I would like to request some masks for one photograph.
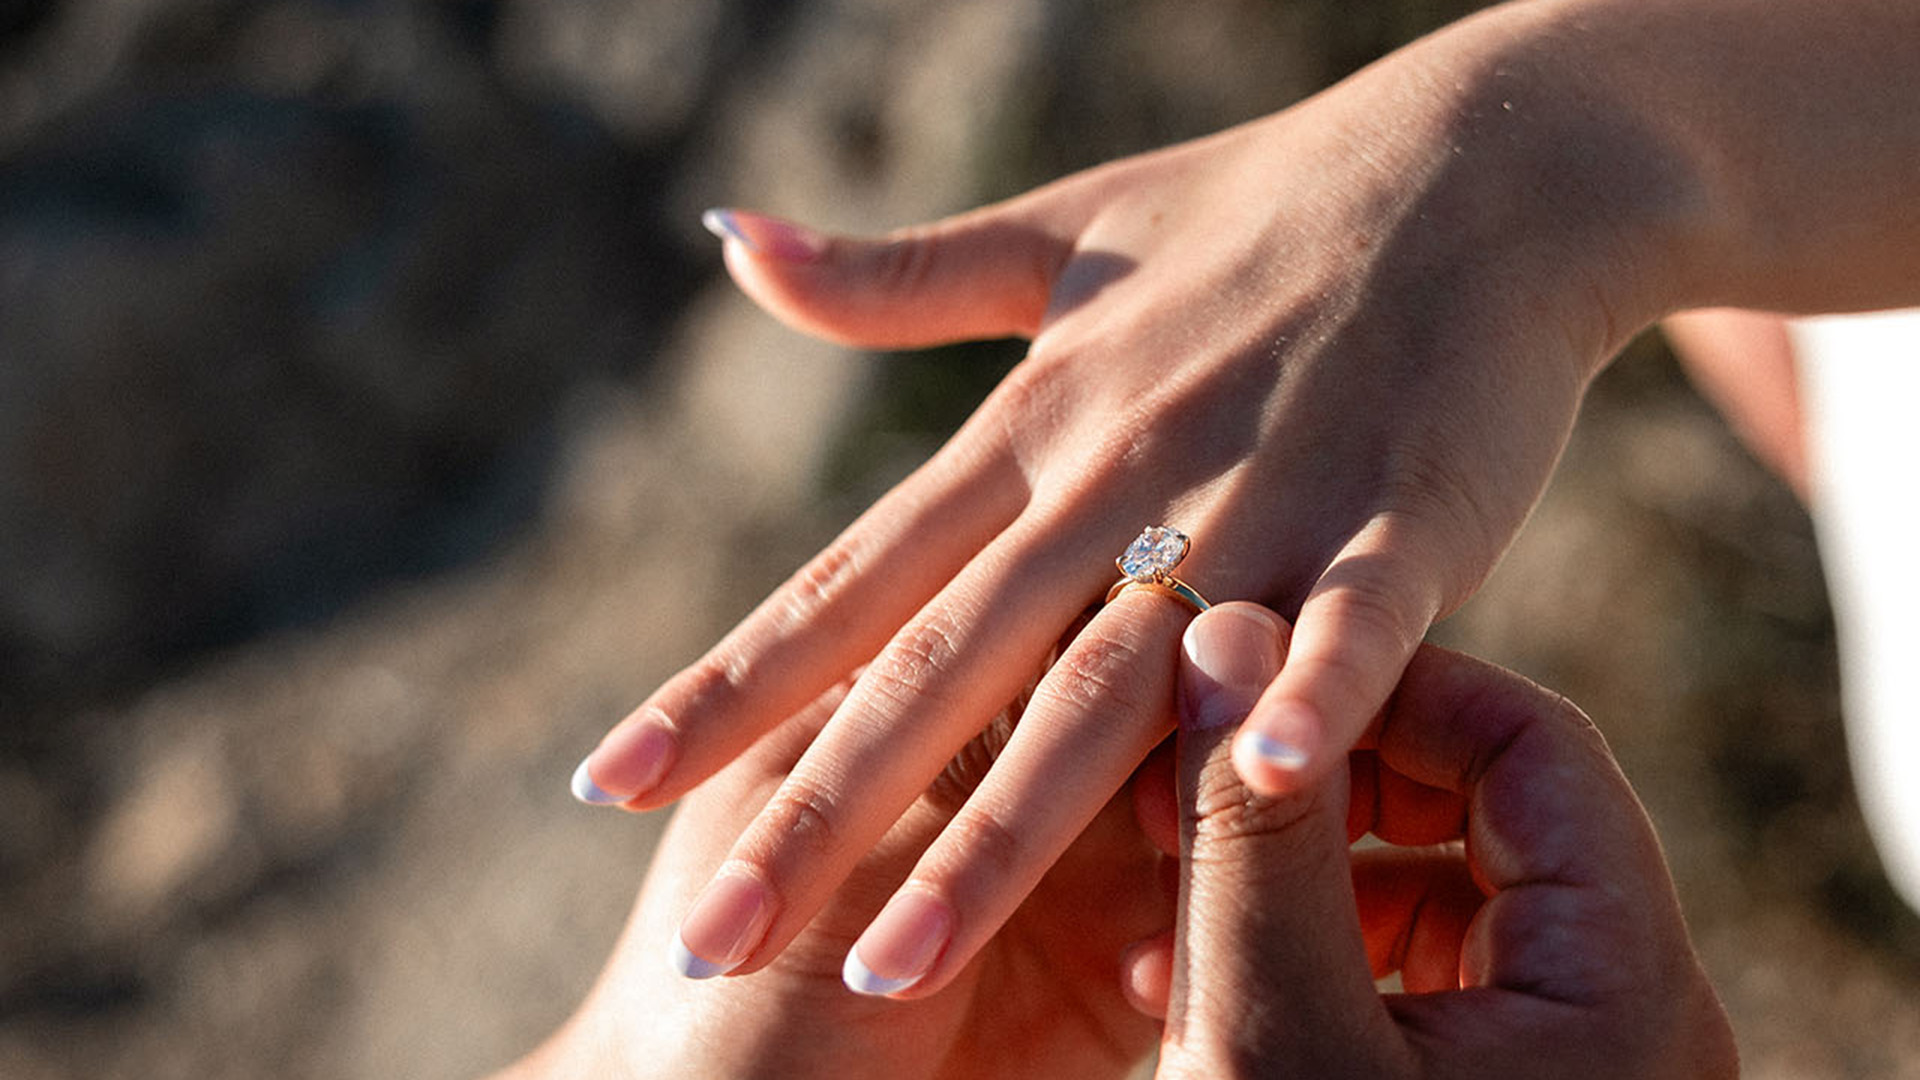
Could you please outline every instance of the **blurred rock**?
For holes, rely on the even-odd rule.
[[[180,903],[180,890],[205,875],[215,860],[236,849],[239,808],[212,732],[197,731],[170,747],[128,786],[102,822],[87,853],[87,900],[95,918],[107,924],[149,922],[163,905]]]
[[[106,679],[179,652],[326,615],[379,580],[446,567],[485,552],[533,516],[555,444],[555,415],[570,386],[640,366],[691,283],[684,247],[648,216],[667,177],[604,131],[551,105],[506,96],[451,5],[347,18],[323,5],[193,5],[151,27],[153,50],[171,38],[204,36],[202,55],[130,62],[119,78],[10,151],[0,190],[0,454],[0,662],[8,673],[0,705],[17,712],[82,674]],[[282,87],[257,74],[270,68],[297,78]],[[217,10],[223,33],[200,27]]]
[[[712,81],[714,65],[724,59],[722,30],[740,31],[746,6],[666,0],[518,0],[501,4],[495,36],[501,69],[531,97],[577,102],[589,109],[600,123],[629,142],[645,144],[689,129]]]

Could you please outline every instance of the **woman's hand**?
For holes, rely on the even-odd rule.
[[[1514,534],[1551,471],[1590,373],[1632,327],[1662,233],[1639,229],[1641,204],[1667,197],[1668,162],[1618,129],[1570,154],[1548,135],[1577,122],[1564,102],[1527,92],[1541,73],[1505,53],[1505,37],[1476,20],[1294,109],[1222,134],[1081,174],[1001,205],[878,241],[828,237],[744,212],[718,215],[731,273],[767,309],[806,331],[877,347],[1016,333],[1033,338],[1031,352],[944,449],[861,518],[700,661],[666,684],[606,738],[577,775],[584,797],[645,809],[673,801],[828,687],[866,669],[735,846],[681,928],[687,972],[755,971],[791,944],[945,764],[1030,677],[1066,627],[1116,578],[1112,560],[1147,523],[1169,523],[1195,538],[1180,576],[1212,599],[1256,598],[1299,619],[1291,658],[1241,736],[1239,761],[1251,784],[1271,792],[1308,785],[1344,755],[1383,702],[1430,623],[1473,591]],[[938,990],[965,967],[1172,724],[1173,648],[1187,609],[1163,596],[1131,591],[1100,611],[1042,682],[1019,732],[980,788],[917,864],[893,909],[859,941],[852,983],[908,997]],[[1594,156],[1607,153],[1620,197],[1572,198]]]
[[[1136,950],[1133,982],[1148,1008],[1167,1017],[1158,1075],[1215,1079],[1243,1076],[1551,1078],[1700,1080],[1738,1075],[1728,1021],[1694,954],[1654,831],[1595,728],[1570,703],[1498,668],[1432,647],[1417,653],[1381,722],[1350,766],[1310,791],[1272,800],[1248,791],[1227,760],[1231,725],[1259,695],[1284,638],[1283,624],[1259,608],[1231,604],[1200,617],[1188,637],[1184,719],[1178,750],[1181,874],[1180,937]],[[1396,971],[1408,993],[1381,996],[1373,980]],[[1396,846],[1349,851],[1350,840],[1369,832]]]
[[[1212,600],[1256,599],[1298,619],[1290,659],[1240,730],[1234,762],[1260,793],[1307,790],[1337,764],[1382,705],[1430,623],[1473,591],[1520,525],[1561,450],[1587,379],[1629,334],[1672,308],[1707,303],[1838,306],[1907,298],[1920,223],[1906,197],[1920,140],[1920,71],[1909,55],[1920,11],[1904,0],[1787,5],[1770,0],[1534,0],[1493,9],[1400,52],[1298,108],[1215,136],[1074,176],[1007,203],[878,241],[827,237],[764,216],[717,214],[731,273],[767,309],[810,333],[891,348],[993,334],[1031,337],[1031,353],[936,457],[876,505],[694,666],[670,681],[607,736],[576,776],[582,797],[645,809],[675,800],[833,684],[865,671],[737,843],[681,929],[688,972],[754,971],[790,944],[949,759],[1036,670],[1049,647],[1114,577],[1109,561],[1145,524],[1168,523],[1196,540],[1180,575]],[[853,985],[906,997],[935,991],[957,975],[1170,726],[1170,645],[1185,610],[1177,601],[1133,591],[1104,608],[1043,681],[1018,737],[911,873],[897,903],[859,942],[848,968]]]
[[[1108,802],[971,966],[938,994],[907,1003],[856,996],[841,981],[847,947],[957,811],[1007,733],[1007,719],[998,719],[895,823],[838,887],[812,923],[754,978],[694,982],[669,968],[667,945],[681,916],[736,839],[816,738],[845,691],[842,686],[786,722],[684,801],[661,842],[627,929],[587,1003],[546,1045],[502,1075],[499,1080],[620,1076],[833,1078],[848,1077],[1123,1077],[1152,1049],[1159,1025],[1128,1006],[1118,974],[1126,946],[1172,919],[1173,897],[1167,863],[1142,836],[1126,797]]]

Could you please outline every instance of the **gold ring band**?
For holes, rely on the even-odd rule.
[[[1140,588],[1170,596],[1188,604],[1198,612],[1206,611],[1211,605],[1199,592],[1172,574],[1191,548],[1191,540],[1184,534],[1167,526],[1148,526],[1116,560],[1116,565],[1125,576],[1107,591],[1106,602],[1111,602],[1129,588]]]
[[[1212,605],[1190,586],[1176,578],[1169,576],[1165,580],[1144,582],[1126,578],[1116,583],[1106,595],[1106,602],[1110,603],[1122,593],[1130,589],[1137,589],[1154,592],[1181,600],[1193,607],[1196,612],[1205,612]]]

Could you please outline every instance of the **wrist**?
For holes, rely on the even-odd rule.
[[[1920,301],[1911,255],[1920,243],[1920,217],[1912,213],[1913,163],[1920,158],[1920,68],[1912,63],[1911,43],[1920,32],[1920,7],[1905,0],[1838,0],[1817,6],[1765,0],[1515,0],[1435,36],[1480,49],[1491,64],[1471,85],[1481,108],[1521,100],[1501,88],[1518,84],[1546,121],[1519,137],[1530,146],[1524,165],[1573,217],[1600,226],[1591,252],[1575,252],[1575,266],[1596,266],[1608,275],[1595,285],[1619,306],[1623,334],[1678,309],[1718,306],[1819,313],[1905,306]]]
[[[1672,310],[1699,302],[1703,269],[1729,230],[1709,180],[1709,162],[1685,131],[1635,97],[1635,57],[1589,23],[1591,4],[1578,0],[1523,0],[1486,11],[1409,48],[1407,58],[1427,68],[1425,82],[1440,105],[1431,137],[1442,139],[1450,161],[1429,199],[1494,266],[1484,270],[1534,316],[1551,311],[1588,378],[1636,334]]]

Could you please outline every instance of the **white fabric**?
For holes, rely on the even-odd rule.
[[[1855,787],[1889,880],[1911,905],[1920,911],[1920,686],[1914,677],[1920,666],[1920,515],[1920,385],[1920,310],[1800,320],[1791,329],[1804,397],[1814,518],[1834,610],[1841,660],[1842,702]]]

